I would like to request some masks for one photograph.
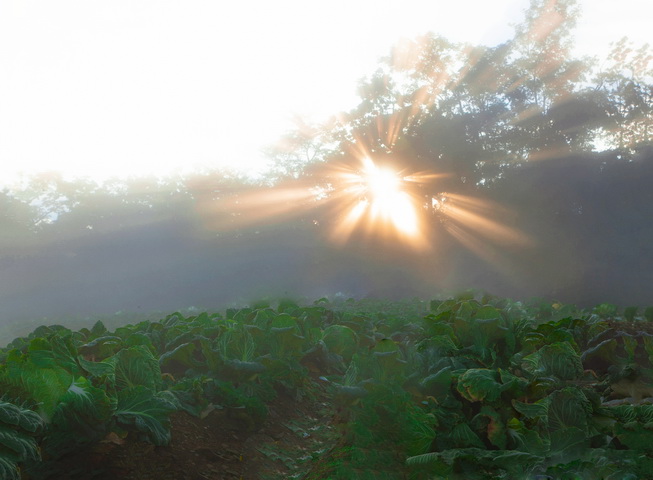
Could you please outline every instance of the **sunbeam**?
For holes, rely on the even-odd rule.
[[[361,158],[361,168],[357,170],[343,169],[338,175],[343,184],[344,195],[341,201],[343,208],[337,225],[332,232],[332,239],[337,243],[345,243],[356,229],[362,229],[369,234],[395,237],[417,249],[429,248],[419,213],[420,202],[409,193],[407,180],[398,173],[386,167],[380,167],[368,156]]]
[[[533,240],[526,234],[491,218],[496,216],[509,217],[510,213],[507,209],[494,203],[477,198],[456,194],[444,193],[432,198],[432,206],[441,216],[445,224],[445,229],[467,247],[481,257],[487,260],[494,256],[489,254],[490,250],[495,250],[487,243],[488,239],[495,244],[504,247],[528,247],[534,244]],[[481,241],[482,237],[486,241]]]

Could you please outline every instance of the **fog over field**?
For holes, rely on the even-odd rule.
[[[10,224],[14,234],[3,238],[0,313],[7,322],[31,323],[45,317],[56,319],[122,312],[172,311],[188,307],[217,309],[236,304],[241,305],[263,297],[288,296],[312,300],[325,296],[404,298],[436,298],[470,287],[521,300],[535,296],[589,307],[606,302],[622,305],[649,305],[651,296],[653,247],[652,193],[653,157],[645,155],[626,163],[606,153],[601,160],[592,156],[559,159],[538,163],[512,172],[501,185],[474,197],[490,205],[503,205],[502,213],[491,215],[499,225],[521,232],[528,241],[516,244],[504,236],[493,238],[468,228],[470,245],[460,241],[447,230],[451,220],[432,218],[428,227],[433,248],[424,250],[359,232],[342,245],[330,241],[335,220],[319,208],[279,221],[216,230],[211,212],[199,210],[189,194],[177,201],[157,204],[158,199],[168,197],[166,187],[153,196],[152,205],[123,206],[125,196],[113,196],[103,212],[91,199],[89,205],[65,214],[35,232],[18,223]]]
[[[189,143],[188,159],[176,150],[180,167],[144,175],[139,170],[110,180],[107,167],[94,179],[86,164],[111,164],[99,141],[97,158],[84,146],[85,159],[76,159],[83,174],[77,177],[53,162],[4,183],[0,196],[0,320],[9,335],[23,333],[43,323],[126,312],[144,314],[189,308],[220,309],[266,297],[289,297],[310,302],[320,297],[437,298],[470,288],[520,300],[536,297],[590,307],[604,302],[624,306],[653,306],[653,59],[649,45],[623,39],[600,58],[579,57],[574,49],[574,28],[584,27],[581,4],[571,1],[533,1],[510,11],[517,21],[508,39],[495,40],[500,44],[465,43],[433,32],[399,40],[357,83],[354,105],[323,120],[297,116],[262,152],[257,164],[238,169],[239,161],[206,163],[189,133],[180,131],[179,144]],[[253,137],[267,128],[256,112],[266,110],[266,102],[242,99],[253,123],[230,122]],[[117,122],[110,141],[118,143],[139,137],[133,127],[128,134]],[[71,103],[101,99],[100,93],[85,89],[85,96],[71,99]],[[38,128],[22,127],[34,141],[50,138]],[[127,149],[156,164],[157,151]],[[17,150],[2,162],[21,163]],[[226,146],[222,156],[232,158],[238,153]],[[188,91],[194,82],[178,79]],[[590,19],[597,14],[584,4]],[[315,99],[327,93],[314,91]]]

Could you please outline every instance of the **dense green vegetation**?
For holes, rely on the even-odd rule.
[[[88,448],[110,435],[143,439],[160,446],[170,442],[169,414],[180,410],[201,418],[214,409],[232,409],[244,429],[257,430],[267,415],[267,403],[282,391],[298,398],[310,394],[317,381],[328,385],[340,442],[307,478],[467,478],[563,478],[644,479],[653,468],[653,308],[622,310],[605,303],[590,311],[542,301],[518,302],[470,293],[446,300],[393,302],[371,300],[330,302],[325,298],[305,307],[288,300],[228,310],[223,314],[169,315],[158,321],[146,321],[108,331],[102,323],[75,331],[61,326],[41,326],[28,336],[16,339],[0,352],[0,479],[19,479],[24,471],[33,479],[57,477],[57,460],[71,452]]]
[[[576,2],[534,0],[511,40],[494,47],[456,44],[433,33],[398,45],[360,85],[360,105],[321,125],[302,124],[268,151],[273,165],[269,177],[258,182],[226,172],[98,183],[50,175],[29,179],[23,186],[0,191],[0,268],[6,281],[0,293],[1,332],[45,312],[54,317],[127,309],[134,312],[179,305],[221,305],[260,290],[346,291],[356,296],[430,292],[467,285],[578,302],[645,303],[651,298],[653,139],[653,72],[649,47],[618,42],[607,60],[572,57]],[[318,385],[327,387],[340,441],[306,478],[527,479],[645,479],[653,467],[653,307],[620,309],[607,303],[587,310],[549,301],[516,302],[486,295],[463,294],[447,300],[397,302],[320,300],[306,307],[291,301],[262,302],[220,313],[180,312],[118,326],[100,322],[77,329],[54,325],[40,327],[0,349],[0,480],[57,478],[60,459],[110,438],[138,438],[163,447],[171,441],[170,415],[180,411],[201,419],[218,409],[226,412],[246,430],[255,431],[264,423],[270,402],[282,393],[297,398],[314,395]],[[395,172],[413,202],[434,251],[416,253],[392,237],[375,236],[360,227],[338,251],[329,239],[347,217],[346,206],[365,199],[349,196],[342,171],[357,173],[365,156]],[[501,230],[524,232],[531,245],[513,245]],[[457,198],[465,216],[446,214]]]

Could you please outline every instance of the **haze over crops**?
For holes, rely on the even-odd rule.
[[[31,25],[27,31],[6,28],[0,50],[13,73],[2,80],[0,152],[3,155],[3,187],[0,197],[0,316],[5,323],[120,311],[162,311],[192,306],[212,308],[257,297],[336,295],[426,298],[472,287],[515,298],[537,296],[586,306],[604,301],[622,305],[650,304],[653,275],[652,60],[646,32],[637,26],[646,15],[625,15],[631,28],[622,31],[625,7],[552,0],[500,4],[506,16],[493,20],[479,2],[463,13],[433,12],[416,1],[393,13],[387,5],[366,4],[367,23],[342,4],[316,6],[316,10],[290,2],[263,10],[280,16],[276,25],[202,3],[187,6],[165,3],[155,11],[144,3],[115,3],[110,7],[70,2],[37,10],[31,4],[7,2],[2,8],[17,25]],[[329,32],[319,42],[308,33],[320,23],[316,15],[329,11]],[[614,43],[590,59],[588,37],[597,45],[610,38]],[[599,29],[600,11],[609,15],[615,29]],[[448,18],[461,28],[452,31],[445,28]],[[587,32],[602,30],[601,42]],[[84,20],[64,29],[71,17]]]

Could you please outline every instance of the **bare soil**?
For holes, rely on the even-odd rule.
[[[222,410],[216,410],[202,420],[182,412],[176,412],[171,417],[171,445],[158,447],[148,443],[109,436],[106,440],[95,446],[91,452],[81,452],[65,459],[67,474],[55,476],[61,480],[241,480],[258,479],[265,480],[318,478],[309,473],[317,467],[324,471],[323,460],[333,448],[337,440],[333,419],[334,413],[324,387],[313,381],[310,395],[298,400],[282,393],[269,405],[267,419],[258,431],[248,431],[246,423]]]

